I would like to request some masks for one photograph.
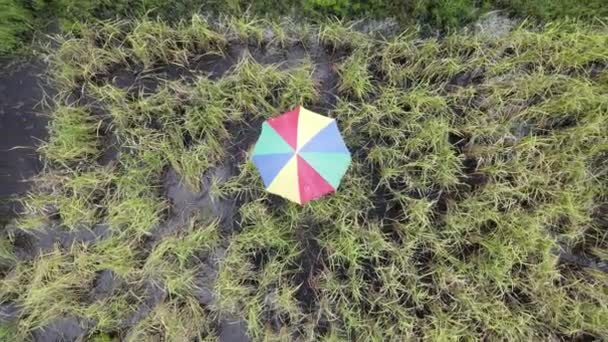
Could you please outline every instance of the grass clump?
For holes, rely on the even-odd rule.
[[[145,19],[138,22],[126,40],[130,43],[132,54],[142,63],[145,68],[150,68],[156,63],[183,63],[187,60],[186,50],[180,46],[181,39],[177,31],[162,21]]]
[[[193,295],[196,287],[195,278],[200,271],[196,265],[201,262],[197,257],[198,253],[203,252],[210,252],[217,247],[219,238],[217,234],[217,222],[211,222],[208,226],[203,227],[195,221],[191,221],[188,232],[187,230],[182,236],[175,236],[166,238],[156,246],[148,257],[143,268],[144,274],[152,279],[157,279],[172,297],[181,298]]]
[[[234,67],[230,77],[226,79],[225,87],[231,91],[231,107],[235,113],[245,113],[251,115],[268,117],[274,112],[275,108],[271,102],[273,93],[285,80],[286,74],[280,70],[277,65],[263,65],[258,63],[249,55],[244,55]]]
[[[124,230],[129,233],[133,233],[139,235],[144,235],[157,224],[160,222],[163,205],[154,199],[150,198],[127,197],[123,199],[118,200],[114,203],[109,203],[108,222],[115,230]]]
[[[143,339],[151,339],[160,334],[168,341],[180,341],[193,339],[197,338],[202,339],[209,335],[205,332],[209,331],[205,313],[194,299],[190,299],[185,301],[179,301],[175,300],[157,306],[152,313],[133,330],[130,334],[126,336],[126,341],[139,341]]]
[[[574,69],[583,69],[594,61],[602,63],[607,60],[602,54],[605,37],[601,30],[597,31],[588,26],[578,24],[573,21],[568,21],[547,24],[542,33],[532,31],[523,26],[513,32],[509,37],[509,42],[504,42],[504,48],[512,47],[515,49],[513,54],[492,66],[503,72],[513,68],[518,68],[530,66],[538,68],[542,67],[549,70],[557,69],[562,72]]]
[[[113,175],[107,170],[98,170],[100,171],[83,172],[68,174],[45,175],[39,181],[39,189],[45,188],[44,190],[28,199],[27,203],[32,213],[36,213],[35,206],[31,205],[36,202],[45,204],[54,207],[57,212],[61,217],[62,223],[66,228],[71,229],[86,227],[90,227],[100,222],[101,218],[101,205],[106,196],[113,179]],[[49,216],[42,211],[37,213],[45,217]],[[44,226],[41,221],[37,227]]]
[[[208,145],[202,144],[182,152],[180,156],[172,156],[168,158],[173,168],[181,175],[183,182],[193,190],[196,191],[200,191],[201,181],[202,175],[217,164],[220,160],[223,152],[216,149]]]
[[[295,104],[299,104],[306,105],[310,103],[313,103],[318,100],[319,96],[318,86],[313,78],[314,70],[314,65],[309,61],[302,62],[302,64],[295,68],[290,70],[280,90],[280,94],[279,104],[280,108],[289,108]]]
[[[191,103],[185,114],[185,127],[193,138],[204,140],[214,141],[213,145],[218,145],[220,141],[230,136],[225,127],[225,123],[234,115],[230,108],[228,99],[229,89],[221,83],[217,83],[207,78],[199,78],[194,85],[189,95]],[[189,89],[184,89],[187,93]]]
[[[339,68],[339,73],[341,82],[338,88],[339,92],[352,95],[355,99],[361,99],[366,95],[374,91],[374,87],[372,81],[372,77],[369,71],[368,71],[367,58],[369,54],[365,51],[355,51]]]
[[[93,158],[99,154],[99,148],[97,138],[97,132],[99,125],[86,109],[70,106],[58,105],[53,112],[53,119],[49,127],[50,134],[50,138],[49,142],[41,147],[41,151],[48,159],[58,163],[70,163]]]
[[[54,81],[66,86],[75,87],[77,83],[108,71],[114,65],[126,62],[127,55],[121,46],[115,45],[118,39],[117,35],[123,22],[116,21],[109,21],[101,25],[97,26],[94,30],[84,27],[68,35],[54,37],[54,39],[60,47],[56,52],[50,55],[51,71]]]
[[[227,43],[226,37],[219,33],[213,30],[207,20],[199,15],[193,15],[189,25],[183,24],[185,27],[181,29],[184,36],[184,42],[188,47],[189,50],[204,53],[220,53]]]
[[[532,17],[544,21],[548,21],[565,18],[576,18],[587,19],[597,17],[605,17],[608,13],[602,3],[599,1],[592,0],[578,3],[564,0],[552,1],[539,0],[529,1],[523,1],[519,0],[511,1],[504,1],[500,0],[496,2],[497,6],[505,8],[522,17]]]
[[[242,16],[234,17],[232,16],[225,20],[225,29],[228,34],[227,36],[245,43],[250,41],[255,44],[260,45],[264,39],[264,29],[262,20],[255,18],[251,18],[248,16]]]
[[[2,282],[4,299],[14,299],[24,308],[18,324],[18,332],[20,336],[25,336],[30,329],[42,327],[51,319],[63,315],[77,312],[78,302],[77,297],[82,284],[91,278],[81,278],[79,273],[67,271],[73,268],[68,258],[58,250],[54,250],[49,254],[39,258],[30,265],[21,263],[17,265],[16,272]]]
[[[32,19],[30,13],[18,2],[14,0],[2,0],[0,3],[0,21],[3,25],[0,25],[0,54],[5,54],[14,51],[19,47],[24,34],[28,32],[28,25],[30,25]]]
[[[354,25],[338,19],[334,19],[328,21],[319,27],[318,32],[318,41],[335,50],[345,48],[362,47],[369,43],[370,38],[364,34],[354,29]]]

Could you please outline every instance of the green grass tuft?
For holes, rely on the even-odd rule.
[[[52,120],[49,127],[50,135],[49,141],[41,147],[41,151],[49,160],[63,164],[76,162],[94,158],[99,154],[99,147],[97,139],[97,133],[99,125],[86,109],[77,107],[58,105],[52,114]]]
[[[374,86],[372,83],[372,78],[368,68],[367,60],[369,59],[369,52],[364,50],[357,50],[339,67],[338,72],[341,80],[338,89],[339,93],[349,94],[358,99],[363,99],[368,94],[372,93],[374,90]]]
[[[22,39],[29,29],[32,21],[31,14],[24,8],[20,2],[13,0],[0,0],[0,26],[0,54],[5,54],[14,51],[20,47]]]

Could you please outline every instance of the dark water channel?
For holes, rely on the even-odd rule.
[[[44,64],[37,61],[17,62],[5,62],[0,59],[0,220],[4,221],[18,209],[14,199],[28,190],[29,183],[26,181],[41,169],[41,163],[36,152],[36,148],[47,135],[46,127],[47,123],[47,117],[41,114],[43,110],[39,104],[44,94],[41,75],[44,71]]]

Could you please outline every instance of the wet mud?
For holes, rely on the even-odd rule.
[[[29,179],[40,171],[42,164],[37,153],[36,148],[42,140],[46,139],[47,134],[46,127],[48,121],[46,116],[42,115],[41,102],[45,92],[49,91],[44,85],[42,74],[44,73],[45,65],[38,61],[12,62],[0,60],[0,215],[4,221],[13,216],[18,209],[15,199],[26,192],[30,186]]]

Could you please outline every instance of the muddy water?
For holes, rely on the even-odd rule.
[[[46,139],[46,132],[47,118],[39,114],[42,110],[38,105],[44,96],[40,74],[45,70],[42,63],[34,61],[10,64],[0,61],[0,217],[4,219],[12,214],[17,207],[13,199],[27,190],[29,185],[27,180],[41,169],[41,163],[36,152],[36,147],[42,139]]]

